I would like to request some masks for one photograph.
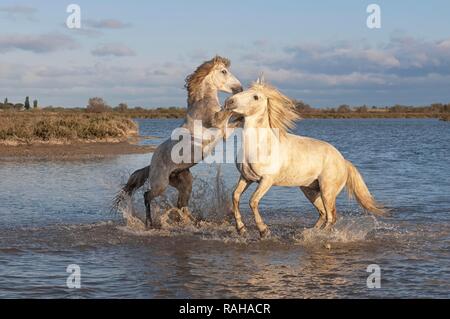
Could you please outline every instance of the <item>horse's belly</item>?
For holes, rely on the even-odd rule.
[[[277,178],[275,182],[276,186],[289,187],[291,187],[308,186],[312,184],[317,180],[318,176],[317,174],[307,173],[308,174],[296,172],[287,172],[285,171],[282,175]]]

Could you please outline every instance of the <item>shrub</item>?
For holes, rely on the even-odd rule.
[[[20,103],[18,103],[14,105],[14,109],[18,110],[22,110],[24,108],[24,104]]]
[[[338,107],[337,112],[342,113],[347,113],[351,112],[351,109],[349,105],[342,105]]]
[[[128,105],[125,103],[121,103],[114,109],[121,112],[127,111],[128,109]]]
[[[100,113],[105,112],[111,109],[103,99],[99,97],[89,98],[88,104],[86,107],[87,111],[93,113]]]

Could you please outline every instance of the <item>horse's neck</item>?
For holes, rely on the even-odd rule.
[[[244,139],[245,143],[257,144],[262,143],[278,143],[282,136],[281,132],[274,130],[270,125],[270,121],[267,112],[264,113],[245,117],[244,124],[244,129],[243,133],[246,138]],[[257,137],[257,141],[253,140]]]
[[[188,129],[192,127],[194,123],[191,122],[195,121],[201,121],[203,126],[206,128],[210,128],[215,114],[221,110],[221,108],[218,96],[218,90],[212,85],[204,84],[201,88],[195,95],[195,97],[188,107],[187,116],[186,120],[185,125]]]
[[[247,129],[254,129],[258,128],[258,129],[262,128],[267,129],[271,129],[270,124],[269,118],[267,112],[264,113],[245,117],[244,130]]]

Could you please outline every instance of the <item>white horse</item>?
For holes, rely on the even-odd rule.
[[[378,214],[384,214],[384,210],[375,202],[358,170],[348,161],[341,154],[338,150],[328,143],[310,138],[289,134],[288,130],[294,126],[294,122],[299,118],[292,100],[285,96],[276,89],[259,81],[248,90],[230,97],[226,102],[224,112],[231,112],[244,116],[243,145],[244,153],[242,157],[242,163],[237,163],[241,176],[233,195],[233,208],[238,232],[242,235],[246,233],[246,228],[242,221],[239,205],[241,196],[254,181],[259,184],[251,199],[250,203],[261,237],[269,236],[270,232],[260,215],[259,208],[259,202],[272,186],[299,187],[318,211],[320,216],[314,228],[331,229],[336,222],[336,198],[346,185],[350,196],[354,197],[365,210]],[[254,154],[260,151],[263,146],[270,154],[263,159],[256,160],[260,154]],[[264,134],[264,144],[260,139],[255,141],[255,128],[258,135]]]

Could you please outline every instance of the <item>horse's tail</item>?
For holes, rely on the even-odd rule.
[[[129,178],[127,182],[118,193],[115,197],[113,204],[113,208],[117,209],[120,205],[127,197],[131,197],[135,191],[143,186],[149,177],[151,167],[150,165],[146,167],[138,170],[133,173]]]
[[[384,208],[375,201],[370,192],[360,173],[357,169],[351,162],[347,161],[347,165],[346,163],[348,174],[347,183],[346,185],[348,192],[350,198],[355,198],[360,205],[362,207],[366,210],[378,215],[384,216],[388,213]]]

